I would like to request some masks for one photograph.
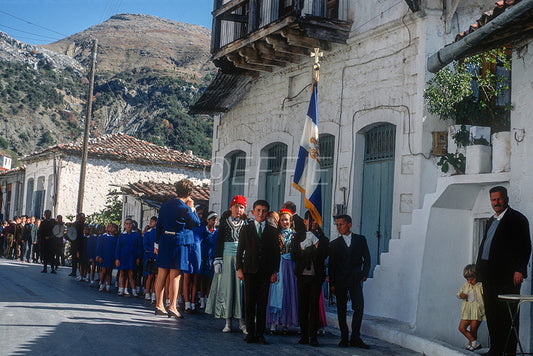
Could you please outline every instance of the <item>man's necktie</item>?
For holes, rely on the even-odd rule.
[[[259,224],[258,233],[259,238],[263,237],[262,236],[262,224]]]

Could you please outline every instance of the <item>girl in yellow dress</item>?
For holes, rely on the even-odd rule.
[[[485,310],[483,302],[483,296],[482,283],[476,281],[476,266],[473,264],[469,264],[464,268],[463,275],[467,281],[457,293],[457,298],[462,299],[461,318],[459,326],[459,331],[470,341],[466,349],[470,351],[473,351],[481,348],[481,344],[477,340],[477,332],[482,321],[486,320],[485,315]]]

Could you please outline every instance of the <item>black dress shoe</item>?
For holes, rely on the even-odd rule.
[[[168,312],[168,318],[174,317],[176,319],[182,319],[184,318],[183,315],[178,312],[177,313],[169,309]]]
[[[346,348],[350,346],[348,345],[350,345],[348,341],[344,340],[341,340],[338,345],[339,347]]]
[[[56,274],[56,270],[51,270],[52,275],[53,274]]]
[[[298,344],[309,344],[309,338],[305,336],[302,336],[298,342]]]
[[[166,317],[167,313],[167,312],[157,307],[155,309],[155,315],[165,315]]]
[[[369,349],[370,347],[370,346],[366,344],[360,339],[356,340],[351,340],[350,343],[351,346],[363,349]]]
[[[40,272],[43,273],[47,273],[47,271],[48,270],[44,269]]]
[[[318,347],[319,345],[319,343],[316,337],[312,337],[310,340],[309,344],[314,347]]]
[[[257,338],[257,343],[260,344],[264,345],[268,345],[268,343],[265,339],[264,336],[261,336]]]
[[[76,277],[76,273],[70,273],[69,276],[71,276]]]
[[[258,340],[254,336],[248,335],[244,338],[244,341],[247,343],[257,343]]]

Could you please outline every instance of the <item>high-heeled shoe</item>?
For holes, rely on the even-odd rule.
[[[157,307],[155,309],[155,315],[168,315],[167,312]]]
[[[171,310],[168,310],[168,318],[174,317],[176,319],[182,319],[184,318],[183,315],[181,315],[178,311],[177,313]]]

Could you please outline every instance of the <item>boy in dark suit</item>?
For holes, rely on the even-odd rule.
[[[329,272],[329,280],[331,293],[336,295],[337,299],[337,312],[341,336],[340,347],[345,347],[352,346],[367,349],[370,347],[362,341],[360,337],[360,330],[363,313],[364,303],[362,287],[362,283],[367,279],[370,268],[370,256],[365,237],[351,232],[352,221],[350,216],[346,215],[341,215],[336,217],[336,225],[340,236],[330,243]],[[348,292],[352,301],[352,308],[354,312],[352,319],[352,334],[349,341],[348,336],[349,332],[346,320],[347,300]]]
[[[277,229],[265,223],[266,216],[269,210],[269,203],[264,200],[258,200],[253,205],[252,213],[255,219],[250,221],[241,228],[237,250],[236,261],[237,275],[239,279],[244,280],[245,315],[248,334],[244,340],[249,343],[267,344],[264,335],[266,319],[266,308],[270,283],[276,283],[280,260],[280,254]],[[257,324],[255,321],[257,307]]]

